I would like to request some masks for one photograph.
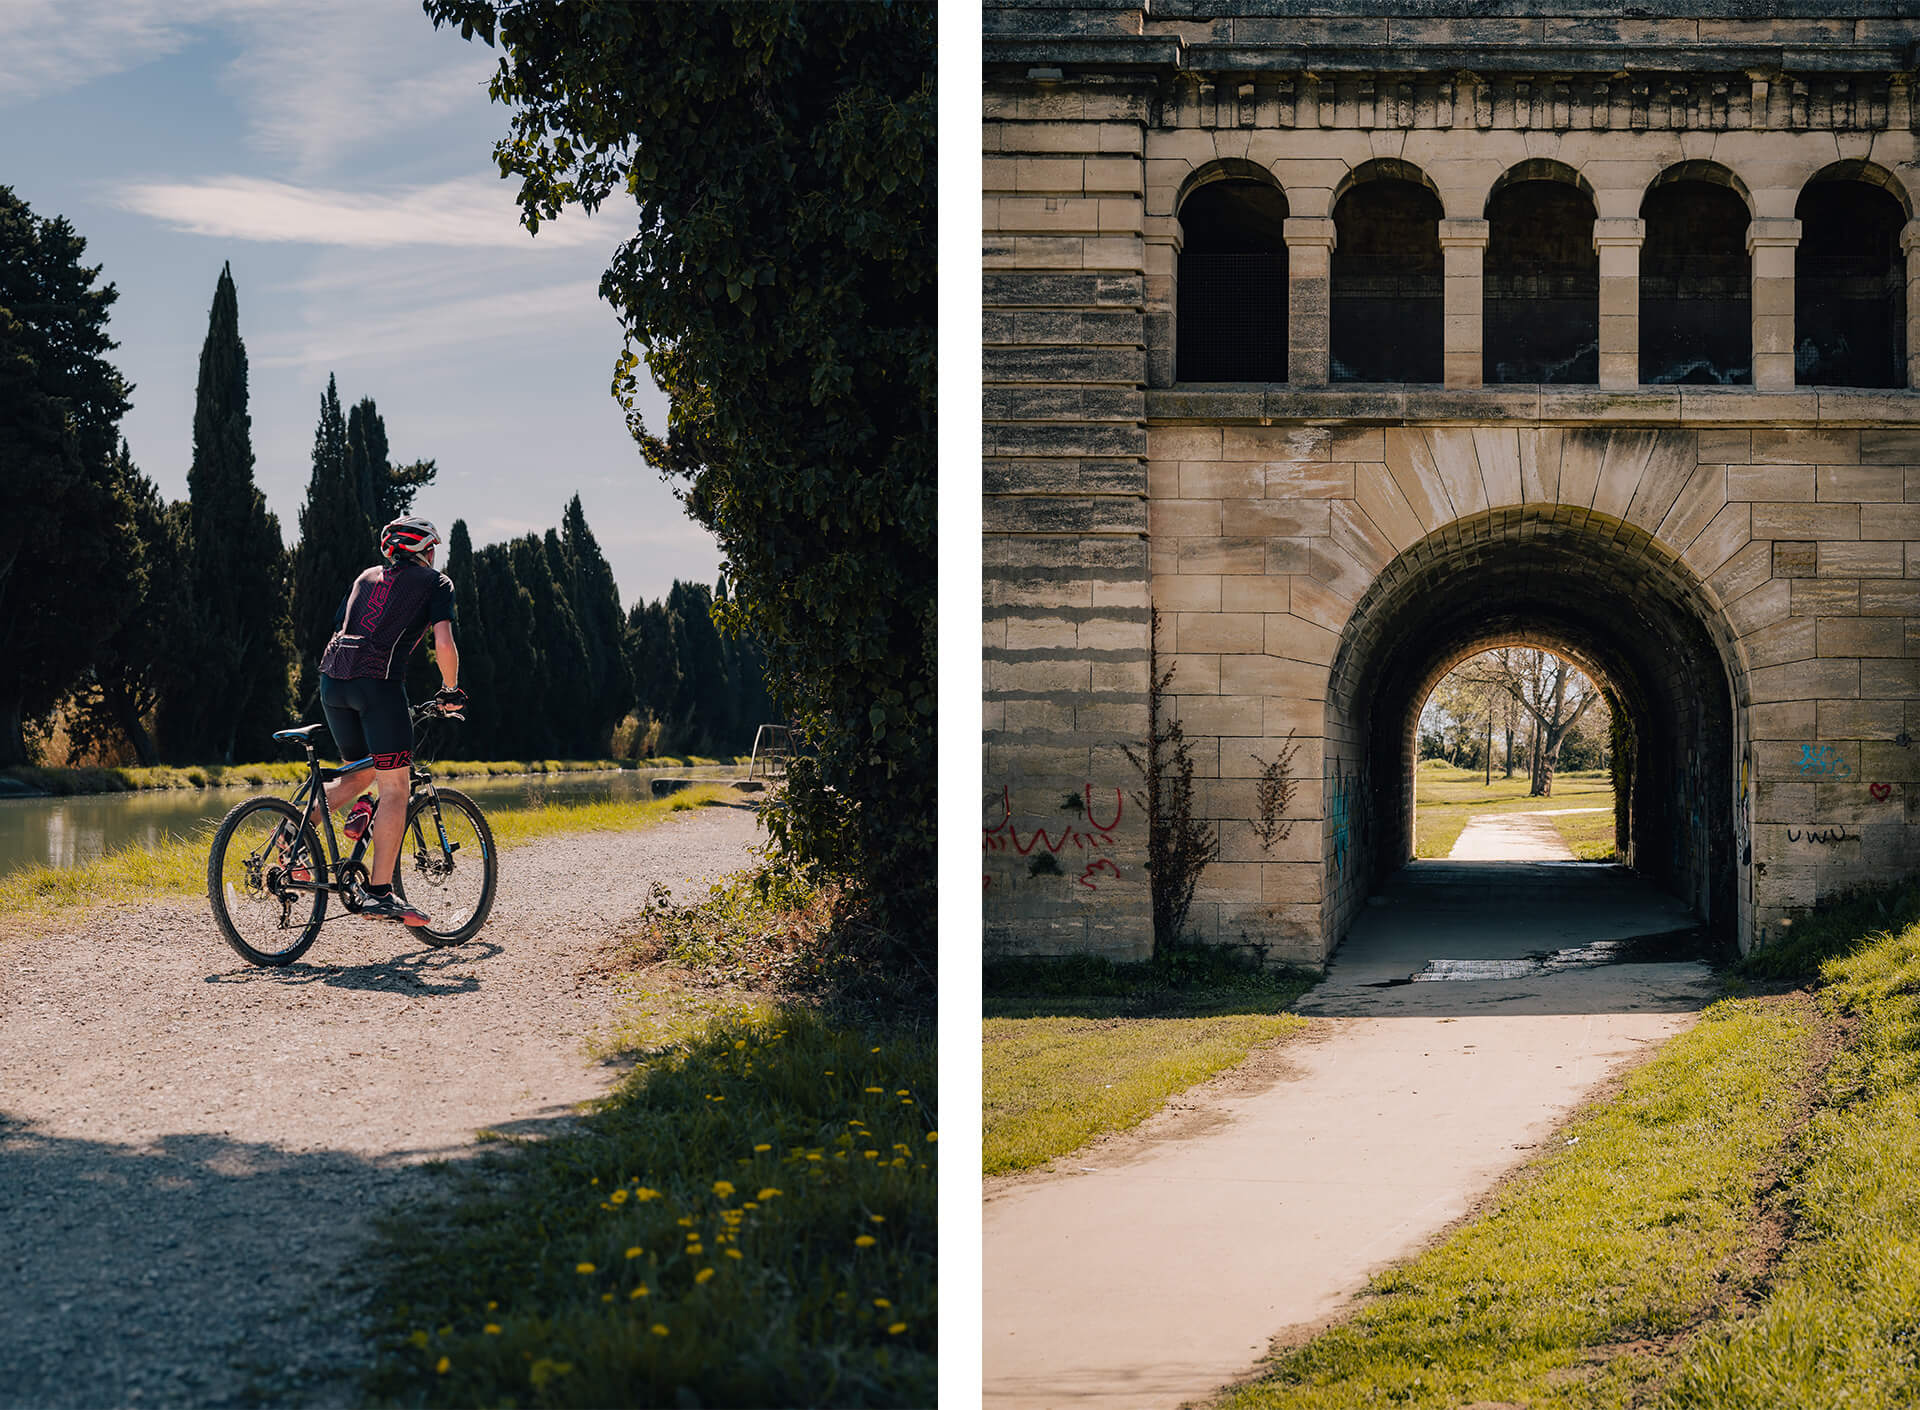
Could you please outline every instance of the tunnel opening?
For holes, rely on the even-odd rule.
[[[1686,904],[1713,938],[1724,942],[1742,935],[1744,824],[1735,787],[1738,751],[1729,641],[1700,583],[1672,553],[1634,525],[1583,508],[1544,506],[1495,510],[1448,524],[1398,555],[1357,605],[1338,646],[1329,684],[1325,750],[1324,942],[1329,951],[1343,939],[1368,899],[1415,856],[1419,713],[1436,686],[1460,661],[1499,647],[1539,646],[1576,665],[1605,690],[1615,721],[1611,737],[1618,859]]]
[[[1723,171],[1705,164],[1688,164],[1664,174],[1644,198],[1641,214],[1647,228],[1640,263],[1640,379],[1647,384],[1752,384],[1751,259],[1745,243],[1751,218],[1746,200],[1726,183]]]
[[[1484,380],[1488,383],[1596,383],[1598,379],[1599,327],[1599,258],[1593,244],[1595,210],[1591,195],[1566,180],[1565,170],[1552,163],[1529,163],[1513,172],[1488,200],[1489,241],[1484,266]]]
[[[1794,212],[1803,229],[1795,254],[1795,375],[1799,385],[1899,387],[1906,384],[1906,262],[1899,240],[1908,215],[1901,199],[1885,186],[1869,181],[1860,163],[1822,171],[1803,189]]]
[[[1179,210],[1183,239],[1177,267],[1176,376],[1187,382],[1283,382],[1287,379],[1288,256],[1283,234],[1288,207],[1284,193],[1264,181],[1230,177],[1201,186],[1184,200]]]
[[[1330,375],[1333,381],[1440,383],[1443,379],[1444,280],[1438,224],[1443,214],[1441,199],[1415,169],[1403,163],[1380,160],[1355,173],[1356,184],[1337,200],[1333,213],[1337,238],[1331,258],[1329,300]]]

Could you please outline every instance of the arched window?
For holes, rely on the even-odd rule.
[[[1443,379],[1443,267],[1437,227],[1443,211],[1439,196],[1418,181],[1395,175],[1362,181],[1340,198],[1334,209],[1336,242],[1330,266],[1330,368],[1333,381],[1440,383]]]
[[[1593,245],[1594,204],[1584,191],[1558,180],[1523,177],[1497,189],[1488,203],[1489,239],[1484,268],[1484,382],[1489,383],[1596,383],[1598,378],[1599,260]]]
[[[1893,193],[1846,170],[1819,174],[1801,192],[1795,213],[1803,228],[1795,256],[1795,367],[1797,384],[1826,386],[1895,387],[1906,384],[1906,269],[1898,238],[1907,218],[1904,206]]]
[[[1752,384],[1751,262],[1745,244],[1751,215],[1741,195],[1726,185],[1693,174],[1657,183],[1644,199],[1641,212],[1647,230],[1640,260],[1640,378],[1643,383]]]
[[[1186,199],[1179,210],[1184,240],[1178,263],[1176,377],[1185,382],[1281,382],[1287,377],[1288,261],[1282,226],[1289,212],[1284,195],[1270,184],[1250,179],[1226,179],[1203,185]]]

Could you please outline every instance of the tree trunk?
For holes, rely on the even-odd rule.
[[[109,695],[113,715],[134,750],[139,766],[152,767],[158,764],[157,752],[152,736],[145,727],[137,704],[126,691],[114,690]]]
[[[1529,773],[1530,781],[1530,796],[1536,797],[1543,796],[1542,769],[1542,745],[1541,732],[1537,724],[1533,734]]]
[[[24,737],[21,699],[16,695],[0,700],[0,768],[20,767],[29,764]]]

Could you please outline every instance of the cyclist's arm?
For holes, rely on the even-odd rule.
[[[452,622],[443,620],[433,624],[434,652],[435,660],[447,689],[458,688],[459,658],[453,635]]]

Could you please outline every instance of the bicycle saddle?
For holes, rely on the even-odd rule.
[[[304,742],[313,733],[326,727],[322,722],[303,727],[275,732],[271,737],[275,740],[299,740]]]

